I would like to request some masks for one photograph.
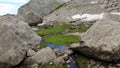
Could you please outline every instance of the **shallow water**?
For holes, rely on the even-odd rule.
[[[68,47],[61,45],[56,45],[48,43],[46,43],[47,46],[51,48],[56,48],[63,52],[64,51],[68,49]],[[69,60],[71,61],[70,66],[72,68],[78,68],[77,64],[75,62],[71,56],[69,56]]]

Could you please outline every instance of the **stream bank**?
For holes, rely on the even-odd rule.
[[[86,31],[87,29],[85,28],[80,24],[76,26],[77,28],[74,27],[73,29],[72,26],[68,24],[54,24],[49,26],[46,28],[47,27],[42,28],[44,27],[40,28],[42,27],[38,28],[41,29],[36,32],[36,33],[41,36],[43,37],[41,38],[45,41],[42,42],[46,42],[50,44],[62,46],[65,47],[63,46],[67,47],[65,46],[69,47],[72,43],[80,43],[80,34]],[[76,63],[77,67],[80,68],[111,68],[116,67],[114,68],[118,67],[119,68],[119,67],[112,63],[105,62],[97,60],[96,59],[87,57],[73,50],[74,52],[71,56]],[[40,44],[41,48],[43,48],[47,47],[47,45],[43,43]],[[59,67],[55,67],[57,68],[61,68],[62,67],[57,66]],[[77,35],[72,33],[76,33],[77,31]],[[67,68],[68,67],[64,67],[62,68]],[[71,34],[73,35],[70,35]]]

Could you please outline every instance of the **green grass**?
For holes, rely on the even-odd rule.
[[[88,29],[84,29],[80,28],[81,29],[74,29],[69,32],[75,33],[73,32],[86,32],[87,30]]]
[[[53,27],[48,27],[47,29],[43,28],[44,29],[39,29],[39,31],[35,32],[39,35],[42,36],[54,33],[58,33],[64,31],[66,29],[71,28],[71,25],[65,24],[53,24]]]
[[[53,65],[47,64],[45,65],[40,65],[40,67],[38,68],[68,68],[64,65],[60,66],[59,65],[55,65],[51,64]]]
[[[78,56],[80,57],[76,58],[76,60],[80,68],[88,68],[88,61],[87,63],[88,59],[83,57],[84,56]]]
[[[41,42],[40,47],[41,49],[47,47],[47,45],[46,44]]]
[[[69,32],[86,32],[87,30],[87,28],[86,28],[81,24],[76,25],[80,28],[74,29],[73,29]]]
[[[105,67],[103,68],[109,68],[109,64],[107,63],[103,63],[101,64]]]
[[[79,43],[80,40],[79,37],[72,35],[53,35],[55,36],[51,36],[47,38],[45,38],[45,42],[51,43],[54,44],[63,45],[68,46],[73,43]]]

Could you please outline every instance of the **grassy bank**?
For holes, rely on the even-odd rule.
[[[43,36],[51,34],[59,33],[65,31],[63,30],[71,28],[71,25],[65,24],[54,24],[51,26],[46,27],[48,28],[44,28],[38,29],[40,30],[36,32],[39,36]]]
[[[73,43],[79,43],[80,40],[79,37],[72,35],[53,35],[55,36],[51,36],[47,38],[45,38],[45,42],[46,42],[59,45],[63,45],[68,46]]]

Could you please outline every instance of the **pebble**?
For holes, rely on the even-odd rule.
[[[67,60],[66,63],[69,64],[70,62],[70,60]]]
[[[67,49],[69,50],[65,50],[64,53],[68,55],[72,54],[73,52],[74,51]]]
[[[34,31],[38,31],[38,28],[34,27],[31,29]]]
[[[31,64],[31,68],[38,68],[40,66],[36,63],[32,65]]]

